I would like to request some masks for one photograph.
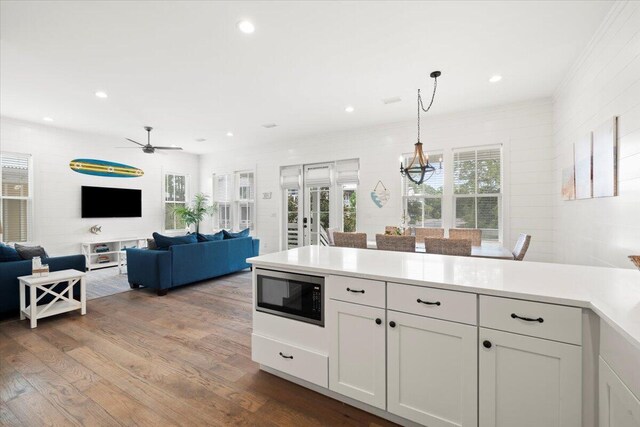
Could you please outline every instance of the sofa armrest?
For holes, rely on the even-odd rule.
[[[171,270],[172,256],[171,251],[126,248],[127,260],[127,266],[128,280],[130,284],[140,285],[151,288],[158,289],[169,289],[172,285],[172,274]]]
[[[253,256],[257,256],[259,255],[260,241],[259,239],[255,238],[254,237],[252,242],[253,248]]]
[[[82,272],[86,272],[86,259],[84,255],[70,255],[68,256],[51,257],[43,260],[43,262],[49,265],[50,271],[59,271],[69,269],[73,269]]]

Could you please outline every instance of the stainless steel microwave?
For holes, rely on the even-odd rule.
[[[324,309],[323,305],[324,295],[324,278],[322,277],[289,273],[269,270],[256,269],[256,310],[267,313],[317,325],[324,326]]]

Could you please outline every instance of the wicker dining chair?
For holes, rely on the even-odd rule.
[[[467,229],[449,228],[449,239],[467,239],[471,240],[473,246],[481,246],[482,242],[482,229]]]
[[[444,238],[444,228],[421,228],[415,227],[415,236],[417,241],[421,241],[423,239],[428,237],[431,238]]]
[[[523,233],[520,234],[513,251],[512,252],[514,256],[514,260],[518,261],[522,261],[527,251],[530,244],[531,239],[531,235]]]
[[[459,256],[471,256],[471,240],[467,239],[457,239],[435,238],[425,238],[425,252],[432,254],[452,255]]]
[[[333,233],[334,246],[339,247],[360,248],[367,249],[367,237],[366,233],[346,232],[337,232],[337,231]]]
[[[378,250],[396,251],[403,252],[415,252],[415,236],[404,236],[390,235],[376,234],[376,245]]]

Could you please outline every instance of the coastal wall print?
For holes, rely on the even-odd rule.
[[[371,197],[373,202],[378,208],[382,208],[388,201],[390,197],[390,191],[385,187],[383,183],[379,180],[371,193]]]
[[[142,170],[135,167],[124,164],[108,161],[92,159],[73,159],[69,165],[70,169],[78,173],[97,176],[119,178],[133,178],[142,176],[145,174]]]
[[[617,154],[618,150],[617,143],[617,117],[613,117],[594,130],[593,135],[592,176],[593,174],[593,198],[617,196]]]
[[[587,199],[592,197],[592,131],[575,143],[574,150],[575,184],[575,199]]]

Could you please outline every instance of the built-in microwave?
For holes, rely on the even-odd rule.
[[[323,307],[324,291],[324,278],[322,277],[259,269],[256,269],[256,295],[255,302],[257,311],[263,312],[317,325],[324,327],[324,311]]]

